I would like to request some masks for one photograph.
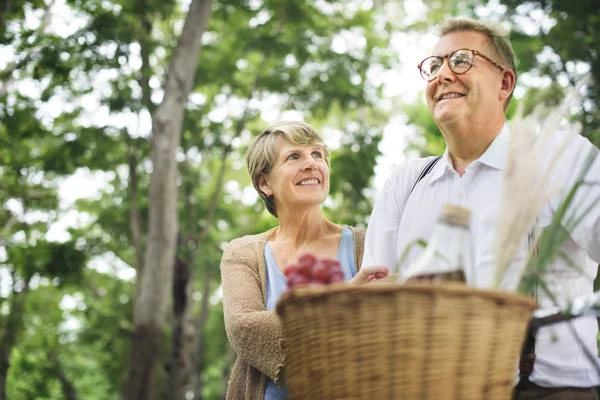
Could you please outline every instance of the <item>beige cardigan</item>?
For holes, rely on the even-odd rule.
[[[232,241],[226,246],[221,262],[221,270],[225,327],[231,345],[238,356],[229,381],[226,400],[263,400],[266,380],[267,376],[280,386],[282,385],[282,371],[284,364],[284,353],[281,345],[282,337],[282,328],[279,318],[274,311],[266,311],[266,267],[264,253],[266,239],[273,229],[261,234],[246,236]],[[357,269],[361,267],[365,235],[365,229],[350,227],[354,234],[354,250]]]

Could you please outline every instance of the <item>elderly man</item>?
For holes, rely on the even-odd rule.
[[[440,29],[440,38],[431,55],[419,64],[420,73],[427,83],[426,100],[432,117],[444,136],[447,148],[443,156],[413,160],[400,165],[391,175],[377,198],[368,226],[363,265],[383,265],[394,268],[404,250],[417,239],[429,239],[443,203],[454,203],[471,209],[471,251],[473,255],[475,278],[474,284],[480,287],[489,287],[493,279],[495,226],[503,183],[503,173],[508,148],[509,130],[506,124],[505,113],[517,80],[514,54],[506,33],[499,27],[467,19],[447,21]],[[596,337],[599,330],[595,318],[580,318],[571,322],[562,323],[542,329],[536,337],[534,370],[516,390],[515,399],[598,399],[594,387],[600,385],[598,351]],[[570,234],[562,250],[582,270],[576,270],[561,258],[553,265],[551,275],[547,277],[550,288],[563,301],[592,292],[600,256],[600,204],[595,204]],[[564,178],[563,187],[571,186],[587,154],[598,150],[586,139],[578,135],[567,144],[555,170]],[[564,189],[548,201],[537,221],[540,228],[547,227],[566,193]],[[591,180],[600,181],[600,156],[589,172]],[[583,200],[600,196],[600,188],[596,186],[587,190],[587,197],[579,196]],[[552,303],[541,293],[535,293],[543,307]],[[411,251],[407,263],[416,259]],[[527,252],[524,248],[519,256],[524,257]]]

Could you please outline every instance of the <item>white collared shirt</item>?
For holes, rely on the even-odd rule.
[[[468,166],[462,178],[455,170],[447,150],[429,174],[410,192],[419,174],[432,158],[418,159],[404,163],[395,169],[378,195],[369,221],[362,265],[385,265],[393,270],[407,246],[419,239],[429,240],[443,205],[450,202],[471,209],[471,249],[474,273],[470,281],[477,287],[490,287],[493,281],[495,227],[503,185],[503,172],[508,151],[509,129],[505,126],[482,156]],[[587,317],[541,329],[537,336],[535,368],[530,380],[540,385],[550,387],[572,386],[587,387],[600,385],[600,376],[592,361],[585,356],[585,350],[594,355],[599,369],[597,341],[598,325],[596,319]],[[600,162],[599,155],[586,178],[597,183],[580,189],[574,203],[576,211],[591,208],[580,223],[572,231],[562,249],[573,263],[582,269],[578,271],[561,259],[552,265],[552,273],[544,278],[562,305],[574,297],[593,293],[593,283],[600,261]],[[589,151],[599,151],[586,139],[578,134],[570,140],[554,171],[552,183],[562,189],[548,203],[538,218],[539,228],[548,226],[562,199],[578,177],[580,169]],[[554,150],[563,143],[564,134],[556,133],[550,143],[545,164],[549,163]],[[413,247],[403,265],[404,269],[419,256],[421,249]],[[553,304],[541,294],[537,295],[542,308]],[[526,254],[526,240],[515,264],[521,264]],[[574,339],[569,323],[573,326],[580,340]]]

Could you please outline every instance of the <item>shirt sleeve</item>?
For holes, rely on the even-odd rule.
[[[553,147],[562,146],[566,147],[555,168],[556,183],[560,190],[551,200],[551,207],[556,212],[568,197],[575,184],[580,184],[563,220],[563,225],[570,233],[571,237],[588,255],[594,261],[600,263],[600,151],[586,138],[580,135],[575,135],[567,139],[568,143],[565,143],[565,135],[557,137],[558,143]]]
[[[382,190],[378,193],[368,224],[362,266],[381,265],[387,266],[391,271],[395,268],[397,261],[397,254],[398,232],[403,210],[403,204],[400,206],[396,192],[404,187],[398,187],[399,178],[402,174],[402,170],[399,166],[387,180]]]
[[[226,332],[232,347],[240,358],[269,377],[280,386],[284,359],[284,352],[281,345],[282,333],[282,328],[279,318],[274,311],[265,311],[264,297],[258,271],[259,261],[250,252],[248,247],[238,241],[233,241],[225,248],[221,263],[224,316]]]

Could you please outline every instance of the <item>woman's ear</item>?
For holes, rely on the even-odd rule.
[[[259,175],[258,183],[259,189],[268,197],[272,195],[273,193],[266,178],[264,174]]]

